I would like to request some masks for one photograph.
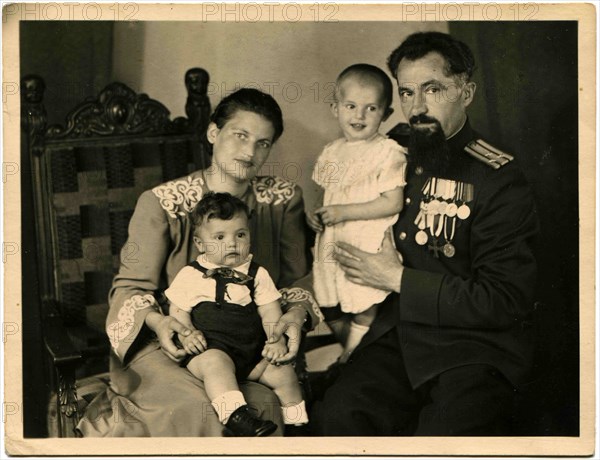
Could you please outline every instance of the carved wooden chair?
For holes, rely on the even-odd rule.
[[[128,224],[138,197],[144,190],[208,165],[207,153],[200,138],[207,128],[210,106],[206,91],[209,75],[201,68],[188,70],[185,80],[188,93],[186,116],[171,120],[166,106],[144,94],[138,94],[122,83],[111,83],[94,98],[86,100],[68,113],[64,126],[47,126],[43,97],[45,86],[40,76],[30,75],[22,78],[22,150],[31,160],[34,191],[34,206],[44,342],[48,352],[52,370],[50,378],[54,392],[51,396],[48,418],[50,436],[72,437],[80,416],[87,405],[108,383],[108,340],[104,330],[108,291],[119,264],[119,253],[126,240]],[[137,248],[131,247],[132,257]]]

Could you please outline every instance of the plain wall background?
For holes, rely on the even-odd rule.
[[[281,106],[284,116],[285,130],[281,139],[277,142],[263,171],[296,181],[304,190],[307,203],[311,203],[314,197],[314,188],[310,178],[315,160],[325,144],[342,135],[329,109],[335,79],[342,70],[352,64],[363,62],[379,66],[387,72],[386,60],[391,51],[409,34],[422,30],[448,31],[448,23],[349,22],[327,23],[301,22],[293,24],[281,22],[261,24],[255,23],[146,22],[142,23],[116,23],[115,28],[113,77],[158,99],[167,106],[174,116],[184,115],[184,107],[187,94],[183,82],[185,71],[192,67],[202,67],[209,72],[211,81],[208,89],[213,109],[221,98],[244,86],[251,86],[272,94]],[[383,134],[404,118],[398,109],[381,127]]]

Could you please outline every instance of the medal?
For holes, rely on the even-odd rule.
[[[428,240],[428,237],[426,232],[422,230],[421,230],[417,232],[415,236],[415,240],[417,243],[418,244],[422,246],[426,244]]]
[[[457,212],[457,216],[462,220],[464,220],[468,218],[470,214],[470,209],[466,204],[462,204],[458,209]]]
[[[438,209],[438,213],[443,216],[444,215],[446,214],[447,206],[448,208],[448,203],[445,201],[440,201],[439,204]]]
[[[443,254],[448,258],[450,258],[454,256],[456,251],[454,246],[449,242],[443,246]]]
[[[456,218],[451,218],[452,222],[452,225],[450,237],[449,239],[447,233],[448,223],[446,217],[446,222],[444,228],[444,237],[447,243],[443,247],[442,251],[445,257],[452,258],[456,253],[456,249],[452,242],[455,233],[456,223]]]
[[[455,217],[457,213],[458,209],[458,206],[453,202],[451,203],[449,203],[445,209],[445,212],[446,216],[451,217]]]
[[[426,213],[433,215],[437,215],[439,212],[440,201],[439,201],[435,199],[428,203],[427,209]]]

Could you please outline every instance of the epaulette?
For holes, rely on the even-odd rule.
[[[513,156],[494,147],[479,138],[478,140],[472,141],[468,143],[464,150],[476,159],[495,169],[498,169],[505,165],[514,159]]]

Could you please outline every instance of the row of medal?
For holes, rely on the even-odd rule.
[[[420,210],[414,222],[419,230],[414,237],[418,245],[426,245],[431,238],[432,242],[427,248],[434,252],[434,256],[438,259],[440,250],[448,259],[456,255],[456,248],[452,243],[455,233],[457,219],[464,220],[468,218],[471,212],[468,203],[472,201],[474,191],[473,184],[432,177],[422,187],[423,198],[420,205]],[[442,247],[438,243],[443,234],[444,243]]]

